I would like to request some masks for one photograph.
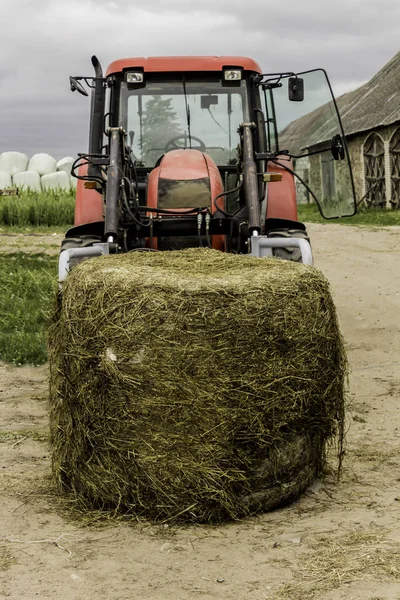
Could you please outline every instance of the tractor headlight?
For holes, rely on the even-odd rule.
[[[223,71],[225,81],[240,81],[242,78],[242,70],[240,69],[232,69],[228,68]]]
[[[130,84],[136,84],[143,83],[144,79],[144,73],[142,72],[126,72],[125,77],[126,82]]]

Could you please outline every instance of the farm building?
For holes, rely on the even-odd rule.
[[[359,200],[366,196],[369,204],[400,208],[400,51],[368,82],[359,88],[340,97],[337,101],[348,145],[353,172],[356,195]],[[323,118],[330,113],[330,105],[326,105],[291,123],[282,133],[283,138],[290,137],[299,151],[323,149],[330,146],[332,134],[328,124],[329,117]],[[298,159],[296,163],[296,171],[307,180],[322,199],[335,196],[340,183],[341,162],[333,160],[330,151],[324,153]],[[307,193],[304,187],[299,187],[298,201],[303,202],[308,200]]]

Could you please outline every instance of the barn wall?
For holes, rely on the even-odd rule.
[[[358,200],[363,196],[364,190],[364,172],[361,149],[367,136],[364,133],[347,140],[351,167],[352,167],[354,184],[356,196]]]
[[[309,157],[303,157],[295,160],[295,170],[298,175],[309,185]],[[309,203],[312,199],[308,191],[302,183],[296,178],[296,196],[298,204],[304,204]]]
[[[394,124],[386,127],[379,127],[347,138],[350,162],[352,167],[355,189],[357,200],[360,200],[366,193],[364,158],[363,154],[364,144],[368,137],[373,132],[378,133],[382,138],[385,144],[386,153],[385,158],[387,201],[389,205],[391,190],[391,165],[389,151],[389,143],[392,136],[396,130],[400,127],[400,122]],[[308,180],[311,188],[319,198],[323,197],[321,170],[321,155],[319,154],[307,158],[303,158],[296,163],[300,176]],[[347,177],[343,163],[335,162],[335,170],[336,188],[339,195],[348,188],[345,183]],[[299,203],[308,201],[303,186],[299,186],[297,191]]]
[[[365,178],[364,155],[364,144],[371,133],[375,133],[379,134],[383,141],[385,146],[385,164],[386,186],[387,206],[390,206],[391,190],[391,163],[389,151],[389,146],[390,140],[395,131],[399,128],[400,123],[398,122],[389,126],[383,127],[377,127],[373,129],[354,136],[347,140],[355,184],[357,198],[360,199],[366,194],[367,188]]]

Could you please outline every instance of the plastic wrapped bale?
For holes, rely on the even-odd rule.
[[[28,157],[24,154],[19,152],[12,151],[8,152],[4,152],[0,154],[0,171],[8,173],[12,176],[18,173],[26,171],[28,163]]]
[[[40,175],[35,171],[27,171],[14,175],[13,180],[14,185],[18,188],[24,190],[29,190],[39,192],[41,191],[41,186]]]
[[[49,174],[41,176],[41,183],[43,191],[60,190],[70,190],[71,187],[70,182],[70,178],[67,173],[63,171],[58,172]]]
[[[55,159],[48,154],[44,153],[39,153],[32,156],[29,161],[28,166],[29,171],[33,170],[38,172],[40,176],[55,173],[57,168],[57,163]]]
[[[140,252],[89,259],[74,268],[65,280],[49,332],[51,431],[53,473],[61,490],[72,493],[80,506],[160,520],[220,521],[274,508],[296,499],[324,468],[326,443],[336,437],[340,444],[343,436],[345,357],[334,306],[326,278],[315,268],[277,259],[259,259],[203,249],[153,253]]]
[[[12,179],[10,174],[9,173],[0,171],[0,190],[6,189],[12,187]]]
[[[59,160],[56,164],[57,171],[62,171],[66,172],[68,176],[70,176],[73,163],[74,163],[74,158],[72,157],[66,157],[64,158]]]

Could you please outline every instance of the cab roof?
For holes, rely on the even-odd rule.
[[[146,72],[212,72],[222,71],[223,67],[240,67],[247,71],[251,71],[261,73],[261,69],[258,63],[250,58],[233,56],[197,57],[187,57],[180,56],[176,57],[150,57],[148,58],[140,57],[120,59],[111,63],[107,69],[106,76],[122,72],[124,70],[138,68],[142,69]]]

